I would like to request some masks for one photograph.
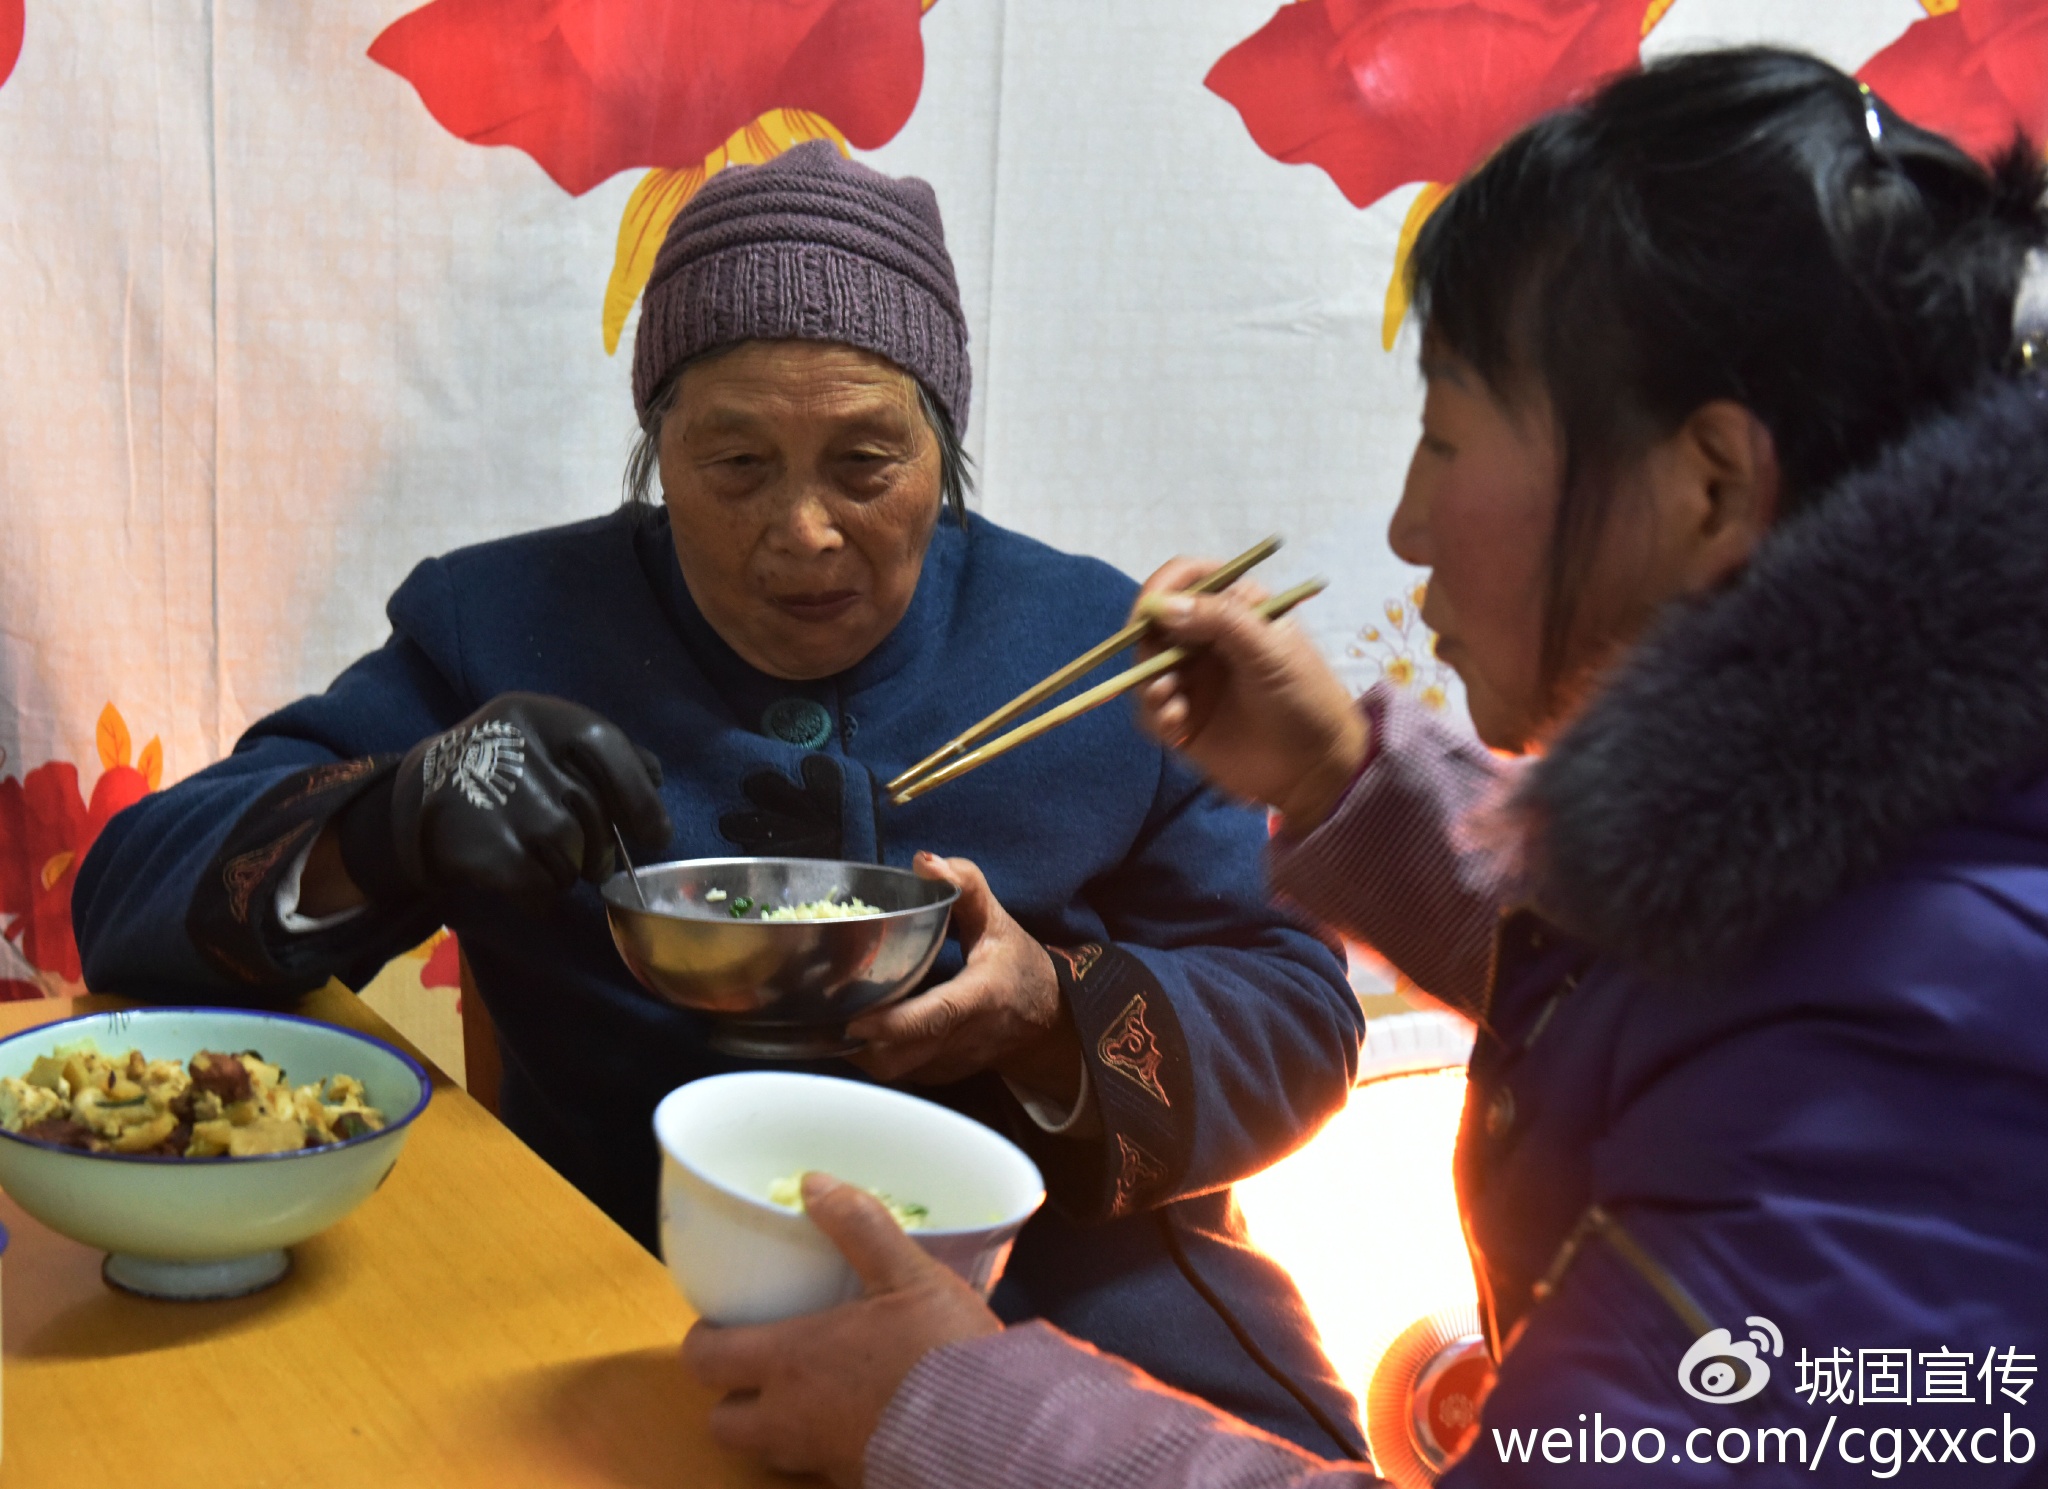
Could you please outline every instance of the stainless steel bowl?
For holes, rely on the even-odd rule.
[[[610,927],[621,956],[642,986],[667,1003],[714,1016],[711,1044],[727,1053],[766,1058],[820,1058],[857,1049],[844,1032],[849,1020],[904,996],[925,976],[939,952],[958,891],[947,884],[883,865],[815,859],[729,858],[679,861],[643,867],[636,874],[648,906],[642,909],[630,874],[617,872],[601,887]],[[815,921],[763,922],[758,910],[851,896],[879,908],[878,915]],[[742,897],[758,907],[745,918],[734,918],[731,906]]]

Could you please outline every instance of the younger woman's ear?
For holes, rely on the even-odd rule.
[[[1776,520],[1782,482],[1773,437],[1762,421],[1746,407],[1731,400],[1715,400],[1694,411],[1680,428],[1677,453],[1698,496],[1690,511],[1694,525],[1686,567],[1687,589],[1707,589],[1726,581],[1746,565]]]

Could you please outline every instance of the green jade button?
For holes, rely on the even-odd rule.
[[[801,698],[786,698],[773,703],[764,714],[762,724],[763,732],[797,747],[814,750],[822,747],[829,741],[832,731],[831,715],[824,706],[812,700]]]

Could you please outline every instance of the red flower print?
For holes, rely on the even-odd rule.
[[[454,135],[478,145],[511,145],[527,152],[565,190],[579,196],[620,171],[645,167],[694,168],[737,131],[772,109],[802,110],[824,116],[857,148],[875,148],[892,138],[912,113],[922,86],[921,0],[434,0],[388,26],[368,50],[371,58],[410,81],[433,116]]]
[[[70,919],[70,898],[78,867],[109,818],[148,793],[142,772],[124,764],[101,774],[89,804],[82,796],[76,767],[68,762],[50,762],[28,773],[24,779],[0,779],[0,913],[13,917],[5,931],[6,938],[16,943],[32,967],[77,982],[82,971]]]
[[[24,38],[25,26],[24,0],[0,0],[0,86],[7,81],[18,59]]]
[[[460,987],[460,952],[458,940],[454,933],[443,930],[428,943],[430,949],[420,972],[420,982],[423,987]]]
[[[111,704],[102,713],[98,733],[102,770],[89,802],[82,795],[77,767],[66,761],[47,762],[21,778],[0,778],[0,921],[5,921],[4,938],[38,976],[34,982],[15,978],[0,987],[0,1000],[48,991],[76,991],[82,968],[70,920],[71,895],[80,864],[110,818],[154,789],[161,774],[162,746],[152,739],[138,765],[129,765],[129,731]]]
[[[1208,74],[1206,86],[1236,107],[1259,148],[1283,162],[1317,164],[1355,205],[1363,208],[1407,182],[1453,182],[1468,172],[1519,127],[1574,98],[1608,75],[1637,65],[1642,35],[1667,6],[1642,0],[1302,0],[1283,6],[1264,28],[1225,55]]]
[[[1901,115],[1919,125],[1943,133],[1977,157],[1989,158],[2023,131],[2037,148],[2048,142],[2048,5],[2038,0],[1962,0],[1959,5],[1912,24],[1900,38],[1864,64],[1857,76]]]

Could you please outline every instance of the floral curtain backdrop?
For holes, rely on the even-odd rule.
[[[1988,152],[2019,127],[2048,134],[2048,0],[1300,0],[624,0],[323,0],[0,0],[0,898],[0,995],[31,996],[76,986],[67,901],[79,858],[114,810],[224,754],[241,728],[383,639],[383,599],[421,556],[611,507],[633,427],[628,382],[633,305],[667,221],[709,173],[816,138],[937,186],[972,323],[982,511],[1140,574],[1174,551],[1233,552],[1268,530],[1291,538],[1274,579],[1326,571],[1338,582],[1304,617],[1356,685],[1387,675],[1456,713],[1456,690],[1415,616],[1418,579],[1384,550],[1420,398],[1396,265],[1443,188],[1524,120],[1641,56],[1713,42],[1765,39],[1813,48],[1861,74],[1898,109]],[[394,969],[412,991],[453,999],[453,952],[443,942]]]

